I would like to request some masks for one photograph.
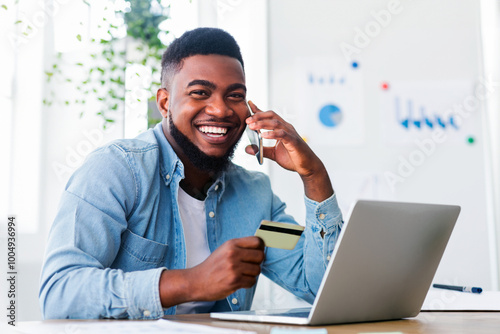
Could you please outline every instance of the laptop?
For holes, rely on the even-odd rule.
[[[312,325],[322,325],[390,320],[417,316],[420,311],[457,219],[460,211],[460,206],[360,200],[352,208],[349,220],[344,225],[328,265],[313,305],[307,308],[278,310],[258,310],[211,313],[212,318],[227,320]]]

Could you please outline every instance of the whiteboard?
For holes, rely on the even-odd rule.
[[[487,79],[481,72],[479,23],[479,2],[446,0],[437,2],[429,0],[417,1],[299,1],[269,0],[269,68],[270,106],[288,111],[285,116],[306,139],[327,167],[344,214],[353,202],[359,198],[461,205],[462,211],[435,278],[439,283],[480,286],[487,290],[497,290],[497,265],[493,224],[489,219],[491,210],[487,189],[488,176],[485,158],[482,102],[473,99],[488,91]],[[301,221],[305,215],[302,187],[299,177],[271,163],[270,172],[274,190],[288,205],[288,212]],[[339,78],[347,73],[356,84],[352,87],[340,86]],[[354,61],[358,64],[356,73],[347,72]],[[462,113],[453,108],[454,104],[462,107]]]

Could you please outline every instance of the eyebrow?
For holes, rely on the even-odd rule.
[[[228,92],[231,91],[238,89],[242,89],[246,92],[247,90],[245,85],[240,83],[235,83],[228,86],[227,90]]]
[[[197,85],[201,85],[211,89],[214,90],[218,87],[213,83],[209,81],[205,80],[201,80],[197,79],[199,80],[194,80],[188,83],[187,87],[189,87]]]
[[[214,83],[207,80],[196,79],[188,83],[187,87],[195,86],[196,85],[200,85],[204,86],[213,90],[215,90],[217,87]],[[235,83],[230,85],[229,85],[226,90],[227,91],[232,91],[238,89],[242,89],[246,92],[247,90],[245,85],[240,83]]]

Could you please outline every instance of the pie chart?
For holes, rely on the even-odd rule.
[[[321,108],[319,112],[319,116],[321,123],[327,127],[335,127],[337,126],[341,123],[343,118],[343,114],[340,109],[335,105],[331,104],[327,104]]]

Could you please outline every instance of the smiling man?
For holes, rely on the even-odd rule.
[[[167,314],[243,310],[250,308],[259,274],[263,274],[300,298],[313,302],[342,225],[342,217],[325,167],[291,125],[272,111],[262,111],[250,102],[254,115],[250,116],[247,106],[244,67],[239,48],[232,36],[220,29],[200,28],[185,33],[171,44],[162,59],[162,85],[157,94],[157,105],[164,118],[156,127],[131,140],[117,140],[93,152],[71,178],[62,197],[60,209],[50,232],[40,286],[40,303],[44,318],[113,318],[154,319]],[[264,148],[264,156],[300,176],[304,184],[306,212],[306,229],[294,250],[265,248],[262,239],[253,236],[262,219],[295,224],[294,219],[285,213],[285,206],[272,191],[268,177],[261,173],[248,171],[230,162],[234,150],[247,126],[254,130],[270,130],[262,133],[262,137],[277,140],[276,146]]]

